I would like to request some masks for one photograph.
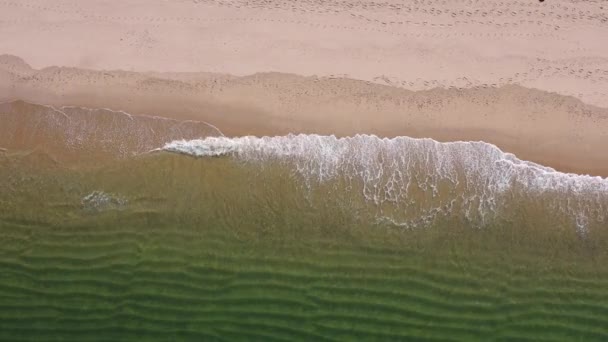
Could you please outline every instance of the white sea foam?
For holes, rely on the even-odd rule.
[[[608,212],[608,179],[583,175],[564,173],[532,162],[521,160],[512,154],[504,152],[494,145],[483,142],[455,142],[441,143],[431,139],[417,139],[406,137],[384,138],[368,135],[340,138],[333,136],[305,135],[289,135],[273,137],[210,137],[198,140],[182,140],[170,142],[164,146],[163,150],[203,157],[230,155],[242,161],[261,163],[271,160],[291,165],[294,171],[310,186],[315,182],[323,182],[341,177],[349,181],[359,182],[364,198],[381,207],[378,219],[409,227],[428,224],[438,217],[458,211],[468,220],[482,226],[503,213],[514,199],[524,199],[532,203],[538,202],[550,213],[567,214],[580,233],[585,234],[589,222],[604,223]],[[389,203],[400,210],[390,210]]]
[[[123,209],[127,204],[127,200],[119,196],[101,191],[94,191],[89,194],[83,197],[81,201],[81,204],[85,210],[94,211],[101,211],[115,209]]]

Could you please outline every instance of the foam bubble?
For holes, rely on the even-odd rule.
[[[81,201],[82,206],[85,210],[94,211],[101,211],[115,209],[123,209],[127,204],[127,200],[116,195],[107,193],[102,191],[94,191],[89,194],[83,197]]]

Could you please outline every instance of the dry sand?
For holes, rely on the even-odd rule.
[[[112,1],[0,1],[0,53],[8,54],[0,57],[0,102],[20,99],[36,103],[114,108],[134,113],[208,121],[229,135],[260,134],[272,135],[299,132],[346,135],[368,132],[384,136],[404,135],[442,140],[484,140],[526,159],[567,171],[608,176],[608,43],[608,5],[604,2],[551,0],[543,2],[527,1],[321,1],[317,0],[181,1],[140,0]]]

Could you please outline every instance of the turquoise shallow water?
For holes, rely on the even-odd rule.
[[[31,340],[126,340],[318,341],[378,340],[463,341],[605,341],[608,337],[608,279],[606,233],[599,222],[581,234],[575,223],[559,215],[545,216],[553,197],[524,199],[478,225],[480,216],[438,215],[423,226],[407,228],[390,220],[378,220],[379,215],[405,215],[390,204],[370,203],[360,182],[339,177],[323,180],[303,177],[291,164],[275,159],[262,164],[233,155],[198,158],[163,151],[107,163],[91,168],[66,167],[47,158],[43,153],[5,153],[1,155],[0,230],[0,339],[10,341]]]

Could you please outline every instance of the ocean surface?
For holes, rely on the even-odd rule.
[[[0,268],[0,341],[165,341],[170,340],[217,341],[608,341],[608,179],[565,173],[521,159],[485,142],[443,142],[405,137],[291,135],[272,137],[226,137],[213,125],[139,116],[103,109],[45,106],[16,102],[0,105]]]

